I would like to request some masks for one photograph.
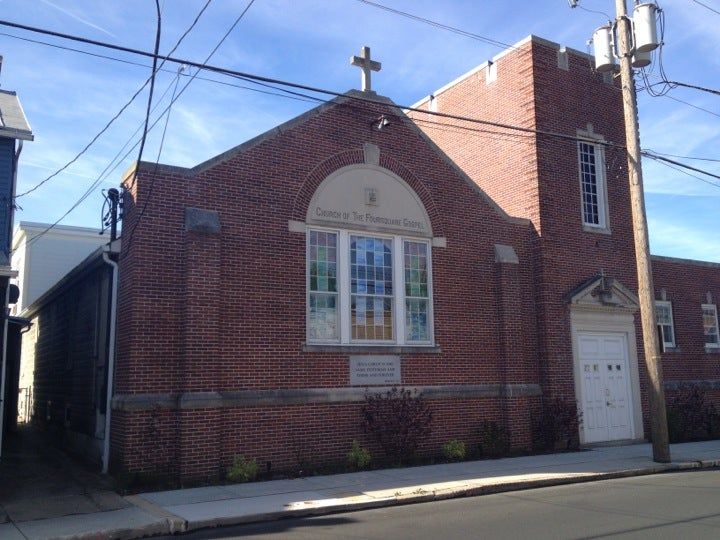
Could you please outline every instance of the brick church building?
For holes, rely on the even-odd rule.
[[[586,55],[532,36],[421,100],[413,108],[488,121],[490,125],[402,110],[368,88],[343,95],[191,169],[141,162],[127,173],[123,235],[118,257],[117,343],[110,413],[110,463],[113,470],[175,475],[187,480],[217,477],[239,453],[279,469],[343,459],[354,439],[371,444],[362,430],[360,410],[366,390],[401,386],[420,389],[433,410],[432,430],[420,451],[435,455],[450,438],[477,444],[480,422],[491,419],[508,428],[515,449],[531,446],[531,422],[549,399],[562,398],[583,412],[578,434],[583,444],[647,439],[649,423],[626,158],[622,103],[618,83],[592,71]],[[656,257],[652,260],[665,350],[662,361],[667,391],[699,386],[720,403],[720,355],[716,305],[720,296],[720,264]],[[36,390],[36,410],[45,412],[42,390]],[[80,405],[92,417],[93,398]],[[522,127],[512,131],[491,123]],[[42,302],[32,309],[42,317]]]

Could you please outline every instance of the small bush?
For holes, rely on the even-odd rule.
[[[720,436],[720,415],[715,407],[707,401],[704,391],[694,388],[694,389],[681,392],[668,401],[667,408],[668,434],[671,443],[716,438]]]
[[[347,455],[347,463],[351,469],[358,470],[366,469],[369,465],[372,459],[372,457],[368,449],[361,447],[357,440],[354,440],[350,451]]]
[[[227,470],[227,479],[233,482],[248,482],[256,479],[260,467],[255,459],[248,460],[242,455],[236,455],[232,465]]]
[[[579,428],[582,423],[582,413],[578,411],[575,402],[566,401],[560,398],[545,404],[541,418],[534,423],[533,430],[533,446],[537,451],[576,450],[579,446]]]
[[[497,458],[508,455],[510,448],[510,437],[507,429],[502,426],[495,421],[484,420],[481,424],[479,431],[480,437],[479,451],[482,457]]]
[[[449,441],[442,446],[442,452],[446,459],[453,461],[460,461],[465,459],[466,455],[466,447],[465,442],[455,439]]]
[[[373,436],[378,442],[386,455],[397,463],[401,463],[411,458],[415,453],[420,443],[421,439],[429,434],[431,430],[432,413],[424,399],[417,391],[413,392],[407,389],[399,389],[395,387],[384,393],[370,394],[366,393],[361,412],[365,431]]]

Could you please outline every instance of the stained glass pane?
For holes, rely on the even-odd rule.
[[[337,234],[332,232],[316,231],[310,231],[309,236],[308,268],[309,276],[309,318],[308,323],[309,339],[320,340],[336,340],[339,336],[337,305],[337,269],[336,265],[337,249]]]
[[[391,239],[357,236],[350,236],[351,295],[351,326],[352,340],[393,340],[393,316],[392,243]]]
[[[331,232],[311,231],[309,242],[309,257],[310,291],[327,292],[337,292],[336,269],[337,234]]]
[[[404,265],[406,308],[405,320],[406,340],[411,341],[426,341],[430,340],[428,328],[428,245],[424,242],[404,241]]]
[[[333,294],[325,294],[311,293],[309,299],[310,303],[309,318],[309,338],[319,340],[332,340],[337,339],[338,335],[337,312],[337,295]]]
[[[406,318],[405,322],[406,330],[406,336],[408,341],[429,341],[428,326],[428,301],[424,299],[406,298]]]

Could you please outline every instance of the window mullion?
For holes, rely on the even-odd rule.
[[[339,234],[338,259],[338,278],[340,329],[340,339],[341,343],[350,343],[350,265],[349,261],[350,257],[349,236],[347,231],[341,230]]]
[[[404,271],[404,260],[403,239],[396,235],[393,239],[393,282],[395,313],[395,330],[396,340],[399,345],[403,345],[406,341],[405,330],[405,294]]]

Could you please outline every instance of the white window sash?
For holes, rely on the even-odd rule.
[[[599,141],[603,140],[602,138],[590,133],[582,132],[578,132],[579,137],[587,138],[590,140],[578,141],[577,146],[577,162],[580,187],[581,218],[584,227],[599,229],[608,229],[608,209],[605,164],[605,150],[603,145],[593,142],[590,138],[594,138]],[[582,144],[592,147],[595,159],[595,177],[597,196],[597,201],[598,223],[592,223],[586,219],[584,191],[584,181],[582,167]]]
[[[720,328],[718,324],[717,308],[715,304],[702,304],[701,307],[703,315],[703,333],[704,337],[706,336],[705,329],[706,331],[705,320],[705,311],[707,310],[712,312],[714,319],[714,327],[715,331],[714,334],[716,338],[716,343],[711,343],[705,342],[704,344],[706,348],[720,348]]]
[[[669,321],[665,322],[655,323],[663,328],[662,334],[664,347],[674,348],[676,341],[673,316],[672,309],[672,303],[669,301],[655,301],[656,309],[659,307],[667,308],[668,320]],[[665,327],[669,327],[672,332],[672,341],[666,341],[665,337],[666,333],[664,329]]]
[[[427,239],[394,235],[380,234],[373,231],[364,231],[326,228],[313,226],[307,229],[306,242],[306,341],[310,344],[330,344],[366,346],[384,346],[391,345],[421,347],[433,346],[434,341],[433,293],[432,284],[432,244]],[[351,295],[350,236],[357,236],[392,239],[393,281],[393,340],[352,340],[351,321]],[[309,240],[310,230],[337,233],[337,301],[339,336],[336,340],[319,340],[310,337],[310,303]],[[428,261],[428,341],[408,341],[405,329],[405,311],[404,240],[426,244]]]

